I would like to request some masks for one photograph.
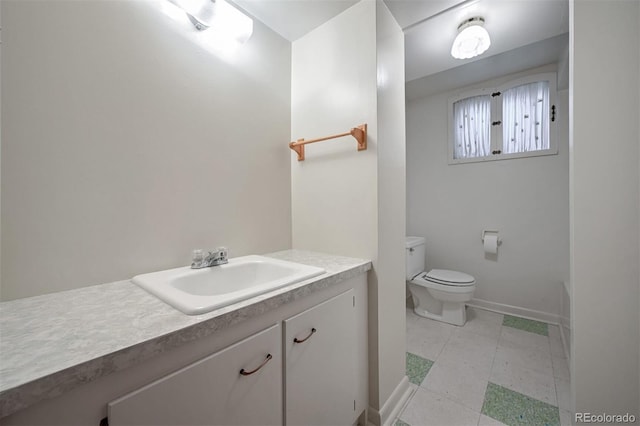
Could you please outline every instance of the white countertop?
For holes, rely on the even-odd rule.
[[[163,302],[127,280],[0,303],[0,418],[40,401],[57,396],[82,384],[131,366],[170,349],[198,339],[309,294],[365,272],[371,268],[371,261],[298,250],[287,250],[265,255],[276,258],[324,268],[325,274],[201,315],[188,316]]]

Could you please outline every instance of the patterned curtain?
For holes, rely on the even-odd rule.
[[[491,99],[489,95],[483,95],[463,99],[458,101],[453,104],[454,124],[455,128],[454,139],[454,159],[468,158],[488,156],[490,154],[491,114]]]
[[[549,91],[548,82],[542,81],[519,86],[506,90],[502,93],[503,109],[502,115],[503,137],[503,144],[502,153],[517,153],[549,149]]]

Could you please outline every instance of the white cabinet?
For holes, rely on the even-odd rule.
[[[277,324],[235,344],[122,397],[108,404],[109,426],[132,425],[269,425],[282,424],[282,363],[281,326]]]
[[[290,425],[339,425],[352,424],[356,419],[356,355],[355,298],[353,290],[349,290],[284,321],[285,379],[285,424]]]
[[[146,424],[151,425],[341,425],[352,424],[356,421],[357,377],[357,349],[355,291],[352,289],[290,317],[271,327],[120,398],[108,404],[109,426]]]

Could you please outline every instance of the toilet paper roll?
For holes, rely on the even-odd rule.
[[[492,235],[488,234],[485,234],[484,239],[483,245],[484,247],[484,252],[488,254],[497,254],[498,242],[498,237],[496,234]]]

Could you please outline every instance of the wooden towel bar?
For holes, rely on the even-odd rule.
[[[303,161],[305,158],[305,154],[304,145],[317,142],[328,140],[351,135],[356,139],[358,145],[356,150],[361,151],[367,149],[367,125],[366,123],[353,128],[348,132],[333,135],[309,140],[299,139],[296,141],[289,144],[290,148],[298,154],[298,161]]]

